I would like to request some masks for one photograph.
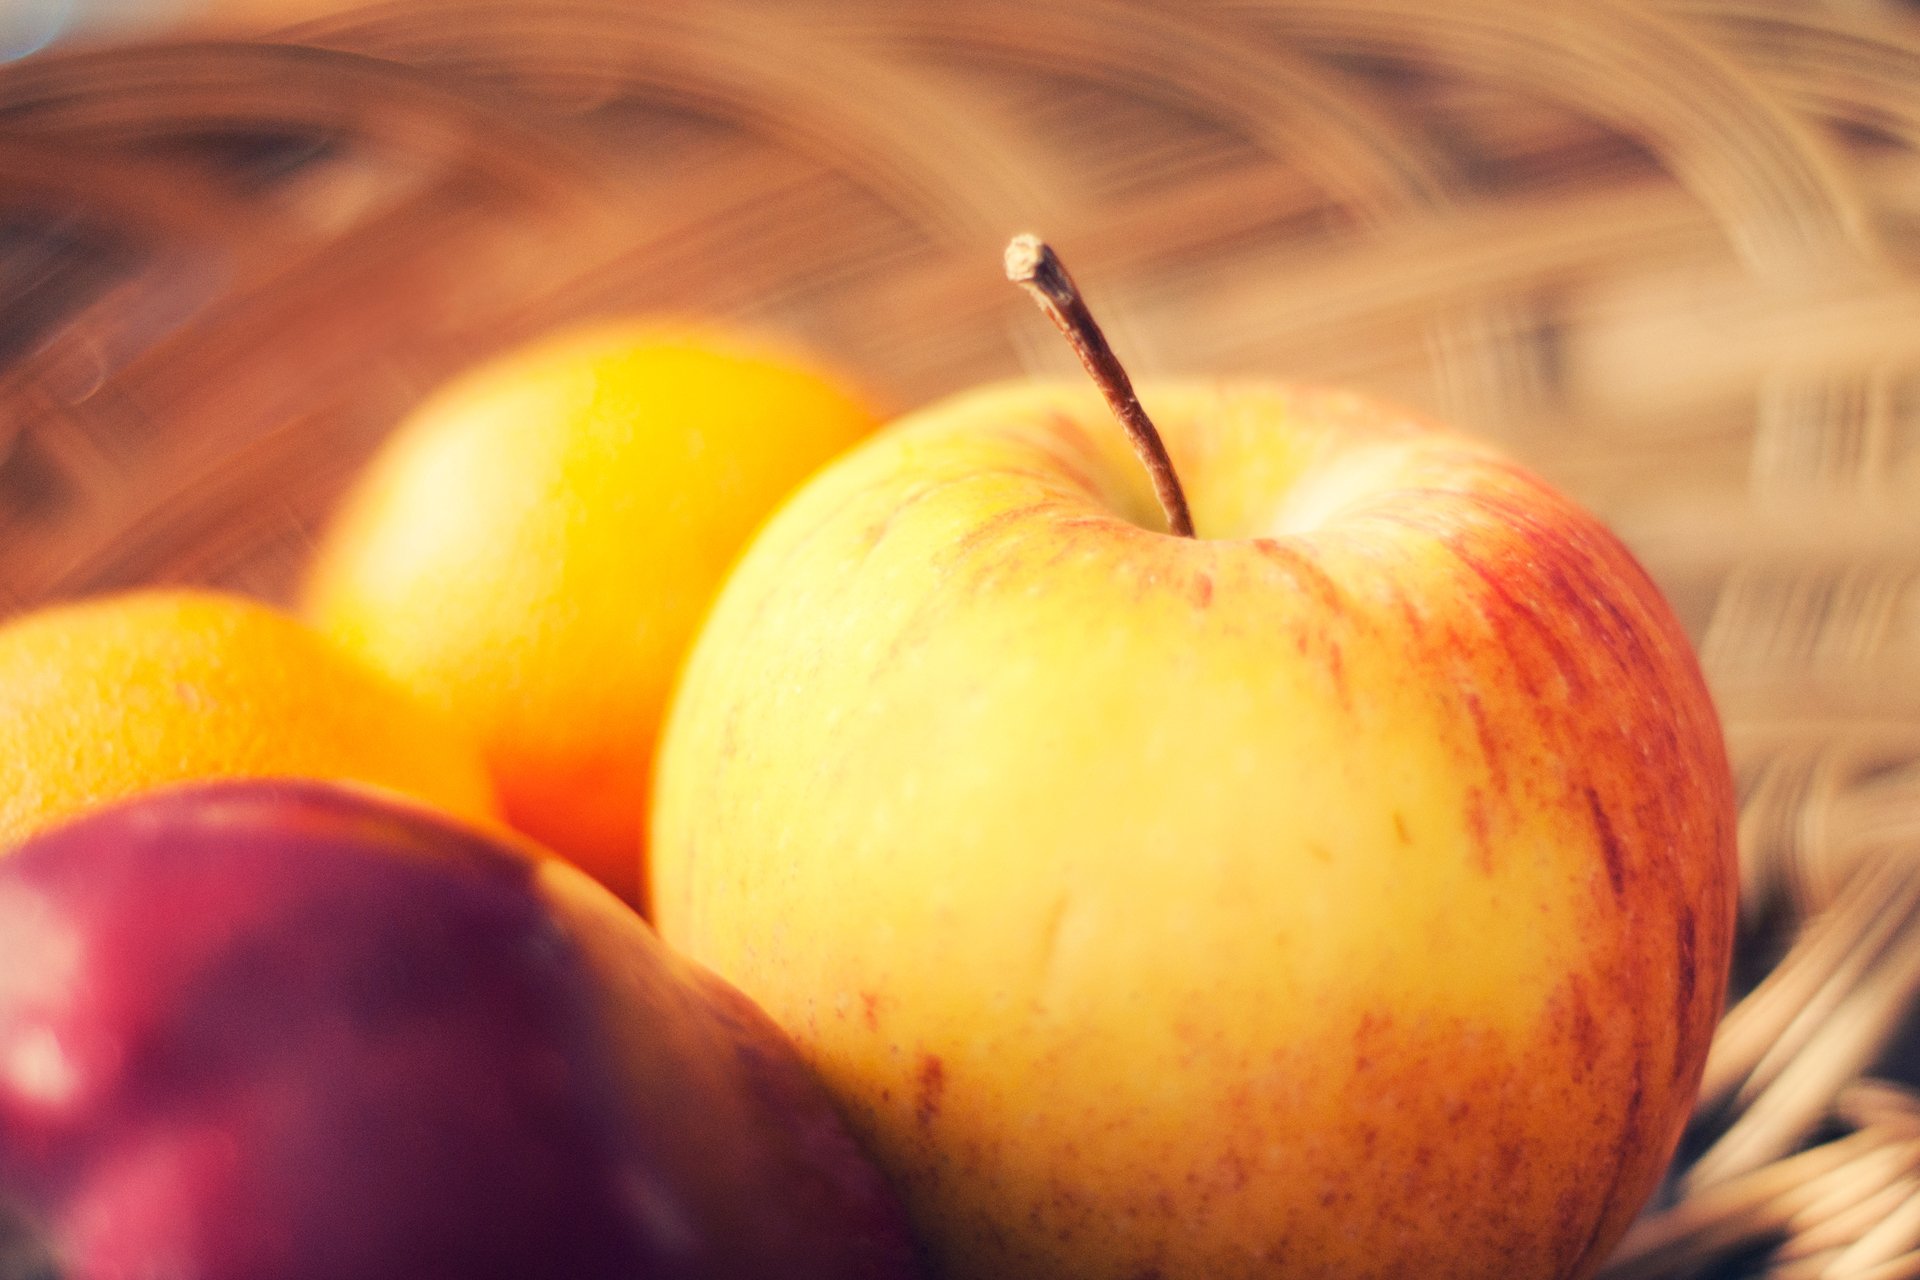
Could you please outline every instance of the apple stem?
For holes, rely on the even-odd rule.
[[[1133,448],[1150,475],[1171,535],[1192,538],[1195,533],[1185,495],[1160,435],[1135,394],[1130,379],[1055,252],[1033,234],[1016,235],[1005,251],[1006,278],[1026,289],[1065,336],[1125,429]]]

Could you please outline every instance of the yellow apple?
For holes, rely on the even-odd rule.
[[[975,1277],[1582,1276],[1595,1268],[1655,1185],[1684,1125],[1724,993],[1735,905],[1734,804],[1720,727],[1684,633],[1635,559],[1594,518],[1494,451],[1348,394],[1225,383],[1157,385],[1145,393],[1186,489],[1198,537],[1169,536],[1145,477],[1093,390],[1041,384],[989,388],[911,415],[814,479],[763,531],[720,596],[672,707],[654,794],[650,904],[666,938],[748,992],[790,1031],[902,1187],[942,1275]]]

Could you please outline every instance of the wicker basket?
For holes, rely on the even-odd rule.
[[[287,29],[62,50],[0,67],[0,610],[141,581],[194,581],[283,595],[328,504],[394,420],[451,370],[558,323],[611,312],[682,310],[770,327],[830,355],[902,409],[988,377],[1069,368],[1071,358],[997,269],[1008,231],[1039,228],[1067,252],[1134,370],[1284,373],[1364,386],[1495,437],[1611,520],[1659,578],[1699,644],[1723,710],[1742,787],[1745,908],[1739,994],[1716,1043],[1700,1113],[1670,1184],[1605,1274],[1920,1277],[1920,1116],[1909,1024],[1920,982],[1920,592],[1920,17],[1890,2],[1395,0],[1230,0],[1166,8],[1115,0],[633,5],[616,0],[422,0],[354,10]]]

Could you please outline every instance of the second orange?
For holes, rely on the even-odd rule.
[[[636,899],[646,791],[661,713],[685,651],[722,579],[749,535],[789,490],[876,425],[858,397],[786,353],[708,330],[605,323],[563,334],[492,362],[442,390],[402,425],[347,498],[319,549],[306,589],[307,612],[334,638],[450,714],[480,741],[510,821],[631,899]]]

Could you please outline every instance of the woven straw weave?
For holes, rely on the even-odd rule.
[[[1367,387],[1497,439],[1607,517],[1654,571],[1698,642],[1723,711],[1741,783],[1745,918],[1738,993],[1716,1044],[1699,1118],[1669,1187],[1610,1264],[1609,1275],[1920,1276],[1920,1119],[1909,1023],[1920,979],[1920,270],[1920,12],[1889,3],[1654,0],[1229,0],[1162,6],[1107,0],[644,5],[613,0],[420,0],[259,27],[41,54],[0,69],[0,613],[80,592],[153,581],[199,581],[283,596],[329,503],[394,420],[449,372],[561,322],[617,312],[683,311],[758,325],[811,344],[900,408],[1022,369],[1069,373],[1072,359],[997,266],[1009,231],[1040,230],[1062,249],[1134,371],[1280,374]]]

